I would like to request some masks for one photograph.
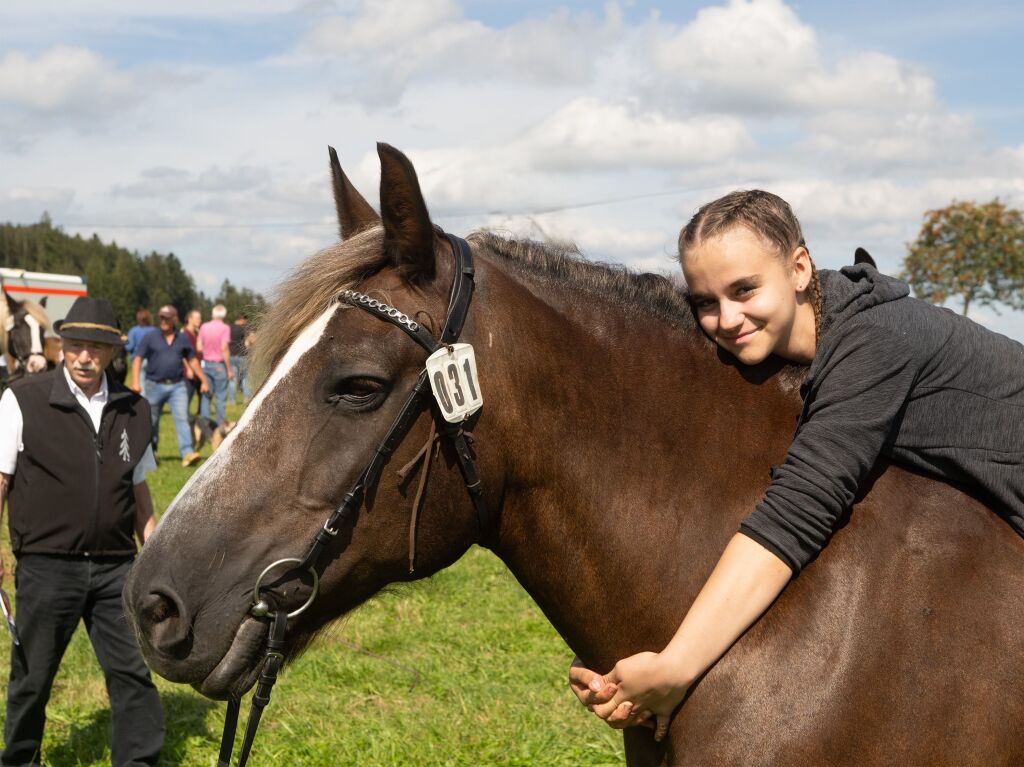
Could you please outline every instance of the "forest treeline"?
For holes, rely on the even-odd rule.
[[[77,275],[85,277],[89,294],[108,299],[117,313],[124,330],[134,324],[137,308],[148,308],[155,314],[160,305],[173,304],[183,321],[187,310],[199,308],[207,320],[213,305],[221,302],[227,307],[229,321],[242,312],[254,317],[267,306],[262,295],[247,288],[237,287],[225,278],[216,296],[211,297],[196,288],[195,281],[174,254],[151,253],[144,255],[120,247],[115,243],[103,243],[96,234],[86,240],[79,235],[70,236],[54,225],[45,213],[40,223],[28,225],[0,224],[0,267],[15,268],[31,271]]]

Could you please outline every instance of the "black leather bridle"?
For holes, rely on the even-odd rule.
[[[436,434],[451,444],[478,518],[481,541],[491,526],[467,432],[460,423],[448,423],[433,400],[426,369],[418,377],[402,409],[354,485],[317,533],[303,557],[277,560],[265,568],[256,579],[250,613],[255,618],[271,618],[267,650],[254,695],[236,767],[245,767],[258,726],[283,662],[287,621],[305,611],[317,596],[319,585],[319,567],[321,555],[348,519],[360,506],[367,489],[374,487],[384,466],[425,409],[431,409],[434,425],[424,453],[420,492],[414,501],[410,535],[410,573],[414,567],[415,516],[431,460],[431,448]],[[430,354],[458,340],[467,316],[474,285],[474,270],[471,249],[463,239],[439,231],[450,242],[456,266],[445,324],[439,342],[422,326],[396,308],[356,291],[344,290],[337,300],[360,308],[381,319],[399,327]],[[283,565],[294,565],[285,572],[309,572],[312,577],[312,593],[303,605],[288,614],[282,608],[274,612],[260,594],[261,584],[268,574]],[[234,699],[229,702],[222,737],[218,767],[229,767],[241,702]]]

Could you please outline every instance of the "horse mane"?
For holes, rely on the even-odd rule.
[[[559,244],[512,238],[484,229],[467,235],[467,240],[519,271],[544,279],[564,283],[572,289],[614,302],[628,312],[662,319],[692,333],[699,342],[713,349],[713,343],[700,331],[684,289],[663,275],[636,272],[624,266],[587,260],[573,244]],[[255,382],[263,381],[302,330],[328,309],[341,290],[354,287],[383,268],[388,263],[382,247],[383,228],[376,225],[312,256],[295,268],[273,292],[270,307],[254,324],[257,340],[251,353],[250,371]],[[786,383],[797,382],[796,376],[784,376]]]
[[[629,311],[650,315],[696,330],[697,325],[685,290],[667,277],[656,273],[641,273],[621,265],[588,260],[573,243],[556,243],[512,238],[487,230],[481,230],[468,235],[467,240],[487,248],[489,252],[520,271],[542,278],[568,284],[576,291],[582,290],[611,300]]]

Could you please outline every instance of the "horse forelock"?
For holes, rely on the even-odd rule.
[[[340,291],[353,286],[383,268],[387,260],[383,252],[383,228],[378,226],[363,231],[336,245],[323,250],[309,258],[293,270],[287,279],[275,289],[272,302],[265,314],[254,323],[256,342],[252,350],[250,371],[254,382],[260,382],[269,375],[303,331],[327,310]]]

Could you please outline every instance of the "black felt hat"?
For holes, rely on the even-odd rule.
[[[96,342],[117,346],[124,345],[115,313],[110,303],[106,299],[84,296],[77,298],[65,318],[54,323],[54,330],[63,338]]]

